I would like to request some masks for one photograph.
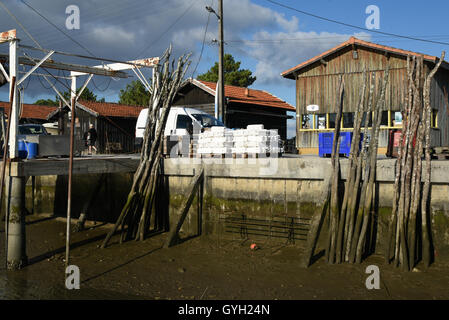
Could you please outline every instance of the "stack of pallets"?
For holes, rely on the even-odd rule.
[[[449,158],[449,147],[434,147],[433,150],[432,157],[433,159],[444,160],[448,160]]]

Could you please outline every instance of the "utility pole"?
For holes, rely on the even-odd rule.
[[[218,106],[216,113],[218,113],[218,119],[222,121],[226,126],[226,112],[225,108],[226,108],[224,87],[224,43],[223,20],[223,0],[218,0],[218,7],[219,13],[217,14],[213,8],[207,5],[205,9],[211,13],[215,14],[219,21],[219,41],[218,39],[219,45],[219,59],[218,82],[216,90],[217,94]]]
[[[218,12],[219,20],[219,73],[218,71],[219,84],[218,97],[219,95],[218,104],[218,111],[220,119],[226,126],[226,110],[225,112],[226,105],[225,101],[224,80],[224,43],[223,20],[223,0],[219,0],[218,3],[219,9],[218,7],[219,13]]]

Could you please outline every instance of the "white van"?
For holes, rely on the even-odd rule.
[[[164,136],[175,135],[186,135],[190,134],[187,130],[196,127],[201,128],[201,132],[205,128],[216,126],[225,126],[222,122],[203,111],[198,109],[183,107],[171,107],[169,113],[164,131]],[[148,108],[144,108],[140,113],[136,125],[136,145],[140,146],[142,142],[148,115]]]

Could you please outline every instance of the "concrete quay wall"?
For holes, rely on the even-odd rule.
[[[203,215],[203,235],[237,238],[241,237],[243,219],[254,226],[248,233],[250,237],[272,241],[286,242],[289,231],[288,227],[293,221],[306,227],[296,229],[297,239],[302,240],[307,235],[307,222],[322,203],[323,179],[330,174],[330,159],[310,156],[304,156],[299,158],[233,159],[209,158],[205,159],[189,158],[165,159],[163,167],[167,185],[166,192],[169,208],[169,223],[176,223],[179,209],[188,192],[187,187],[193,175],[203,166],[205,173]],[[449,161],[432,161],[431,209],[432,213],[432,231],[439,256],[449,255]],[[31,179],[28,179],[26,200],[28,211],[38,213],[53,213],[59,216],[65,216],[67,196],[67,176],[37,176],[35,180],[34,199],[31,194]],[[116,174],[108,174],[106,181],[87,212],[91,220],[113,222],[117,218],[125,201],[131,185],[133,172]],[[391,211],[396,159],[379,159],[377,164],[376,185],[376,203],[378,240],[383,238]],[[101,174],[74,174],[72,217],[77,218],[99,179]],[[195,233],[197,226],[197,205],[195,200],[182,230],[187,234]],[[347,177],[348,159],[341,159],[341,176],[344,181]],[[280,227],[273,233],[273,225]],[[379,251],[383,247],[379,244]]]

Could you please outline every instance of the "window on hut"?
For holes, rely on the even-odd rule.
[[[438,128],[438,110],[436,109],[432,109],[432,110],[431,127],[434,128]]]
[[[396,111],[395,113],[394,111],[393,126],[402,126],[402,113],[400,111]]]
[[[329,129],[334,129],[336,126],[336,113],[330,113],[329,116]]]
[[[316,125],[316,129],[326,129],[326,114],[318,114],[316,117],[317,120]]]
[[[381,126],[388,126],[386,127],[390,126],[389,119],[389,111],[382,111],[381,116]]]
[[[354,113],[343,113],[343,128],[353,128],[354,126]]]
[[[368,115],[368,127],[372,127],[372,121],[373,119],[372,114],[373,116],[372,112],[369,112]],[[365,123],[367,116],[367,114],[364,114],[361,125],[362,129],[365,125]]]
[[[302,117],[302,124],[301,128],[304,129],[313,129],[313,122],[314,116],[312,115],[307,114],[303,114]]]

